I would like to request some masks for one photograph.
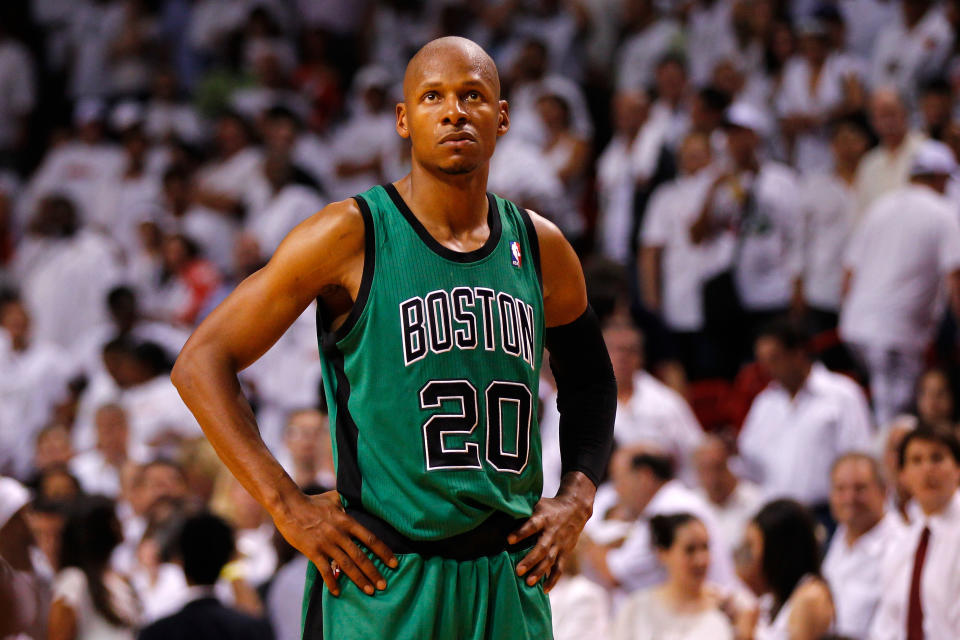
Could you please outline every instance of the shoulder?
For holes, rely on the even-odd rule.
[[[539,248],[546,322],[549,327],[564,325],[576,320],[584,311],[587,306],[586,288],[582,269],[578,256],[563,234],[556,225],[533,211],[526,210],[532,222],[536,235]]]
[[[821,577],[807,580],[798,586],[791,598],[793,605],[791,612],[791,617],[828,625],[833,617],[833,600],[828,586]]]
[[[296,226],[283,241],[271,261],[304,258],[322,263],[325,267],[331,263],[335,264],[353,254],[362,252],[366,233],[364,217],[355,199],[350,199],[331,203]]]

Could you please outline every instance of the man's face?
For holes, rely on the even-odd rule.
[[[747,164],[754,156],[758,142],[757,134],[753,130],[741,127],[731,126],[726,129],[728,150],[735,162],[739,164]]]
[[[679,165],[682,173],[686,175],[691,175],[696,173],[710,164],[711,160],[711,151],[709,141],[706,136],[695,135],[689,137],[684,140],[680,148],[679,155]]]
[[[695,468],[699,484],[711,501],[718,504],[723,502],[735,486],[730,486],[735,479],[730,472],[727,465],[727,456],[721,444],[711,445],[703,447],[697,451],[694,457]]]
[[[443,57],[435,55],[419,64],[416,70],[408,75],[404,90],[404,102],[397,105],[397,130],[400,136],[411,140],[413,161],[430,171],[453,175],[470,174],[486,166],[493,154],[497,138],[505,133],[509,127],[508,108],[505,100],[500,100],[495,80],[471,57],[455,49],[449,49],[449,55]]]
[[[95,421],[97,433],[97,448],[109,457],[121,457],[126,455],[128,436],[128,426],[126,414],[120,407],[108,406],[98,410],[95,416]]]
[[[30,325],[30,319],[25,307],[23,304],[17,301],[13,301],[5,304],[0,308],[0,327],[6,330],[14,343],[27,340],[29,335]]]
[[[642,340],[638,332],[628,327],[610,327],[604,333],[604,338],[613,367],[615,377],[619,381],[630,380],[637,370],[643,367]]]
[[[858,529],[864,529],[879,521],[883,514],[885,494],[871,464],[865,460],[852,458],[838,464],[831,477],[830,505],[833,516],[838,523]]]
[[[960,484],[960,466],[952,456],[949,448],[939,442],[917,439],[909,441],[905,452],[903,466],[900,472],[901,481],[920,506],[928,513],[938,512],[947,505]]]
[[[327,428],[327,420],[321,413],[314,411],[303,411],[294,415],[289,422],[285,435],[285,443],[295,462],[302,463],[315,463],[319,461],[323,452],[323,446]]]
[[[143,502],[148,510],[160,497],[178,499],[186,498],[187,493],[187,487],[184,479],[177,469],[166,464],[153,464],[144,469],[142,478]]]
[[[757,363],[776,381],[787,386],[792,386],[799,375],[798,366],[798,356],[795,350],[789,350],[776,338],[764,336],[758,339],[755,346],[755,352]]]
[[[904,135],[906,131],[906,113],[897,96],[887,92],[881,92],[872,99],[870,113],[871,123],[879,138],[884,142],[893,141]]]
[[[831,142],[834,156],[845,163],[856,165],[868,147],[868,140],[861,130],[852,126],[840,126],[834,135]]]

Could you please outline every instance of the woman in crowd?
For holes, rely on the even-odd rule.
[[[740,577],[760,598],[760,606],[754,616],[744,616],[738,620],[737,638],[757,640],[818,640],[831,630],[835,614],[829,588],[820,574],[820,550],[815,531],[815,522],[805,508],[795,501],[783,499],[771,502],[764,506],[748,525],[743,546],[737,552],[737,570]]]
[[[110,500],[100,497],[90,497],[79,501],[65,523],[61,539],[60,567],[53,586],[53,602],[50,610],[48,640],[132,640],[139,615],[139,603],[133,588],[125,578],[110,569],[109,563],[112,552],[122,539],[120,524],[116,518],[114,505]]]
[[[705,525],[691,514],[681,513],[665,516],[656,516],[650,520],[651,539],[661,562],[666,569],[668,577],[664,584],[633,594],[619,611],[614,629],[613,640],[728,640],[734,637],[731,625],[704,586],[710,561],[709,538]]]
[[[917,417],[924,423],[939,425],[954,429],[956,422],[956,406],[952,381],[945,370],[937,368],[932,368],[923,372],[917,380],[915,397]]]

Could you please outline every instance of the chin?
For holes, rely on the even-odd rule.
[[[480,165],[473,161],[466,159],[457,159],[452,162],[438,167],[439,171],[448,175],[463,175],[471,173],[477,170]]]

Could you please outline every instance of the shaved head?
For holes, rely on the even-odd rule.
[[[408,101],[418,85],[431,76],[439,74],[457,63],[466,65],[495,88],[497,99],[500,95],[500,79],[495,63],[486,51],[476,43],[466,38],[455,36],[449,36],[432,40],[422,47],[411,59],[406,68],[403,85],[404,99]]]

